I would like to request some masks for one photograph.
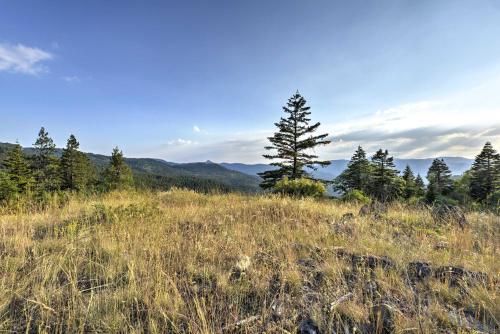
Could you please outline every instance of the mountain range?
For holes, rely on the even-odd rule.
[[[155,187],[168,186],[183,186],[207,189],[214,187],[230,191],[234,190],[248,192],[258,192],[260,179],[256,174],[276,167],[265,164],[221,163],[207,162],[177,163],[169,162],[161,159],[147,158],[125,158],[126,163],[130,166],[134,174],[146,184],[154,183]],[[409,164],[415,174],[419,174],[424,178],[432,162],[433,158],[423,159],[394,159],[396,168],[401,171]],[[326,180],[332,180],[345,169],[349,161],[345,159],[333,160],[331,165],[312,172],[315,177]],[[442,157],[454,175],[460,175],[471,167],[473,160],[460,157]],[[85,153],[98,169],[102,169],[109,161],[110,157],[105,155],[90,153]],[[12,148],[15,144],[5,143],[0,143],[0,166],[5,157],[8,150]],[[22,148],[28,156],[34,153],[34,148]],[[56,155],[62,154],[62,149],[56,149]]]
[[[394,161],[396,167],[399,171],[403,171],[408,164],[413,171],[415,175],[420,174],[425,179],[428,170],[431,165],[434,158],[410,159],[401,159],[395,158]],[[315,177],[326,180],[331,180],[340,174],[347,166],[350,160],[344,159],[340,159],[338,160],[332,160],[330,165],[311,172]],[[274,167],[264,164],[253,164],[231,163],[220,163],[220,165],[226,168],[250,175],[256,175],[259,173]],[[461,157],[438,157],[443,159],[450,169],[453,175],[460,175],[470,168],[474,160]]]

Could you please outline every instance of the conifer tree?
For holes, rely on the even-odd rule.
[[[86,155],[79,151],[79,143],[74,135],[70,135],[65,149],[63,149],[60,166],[61,168],[61,189],[82,190],[88,186],[91,175],[91,165],[90,161]]]
[[[17,192],[22,193],[26,192],[31,189],[33,183],[33,179],[32,175],[27,158],[25,156],[20,145],[16,144],[8,153],[7,157],[4,163],[6,170],[7,175],[12,182]]]
[[[354,190],[358,190],[362,191],[366,193],[369,180],[370,172],[370,163],[366,157],[366,153],[361,146],[359,146],[348,164],[347,169],[342,172],[334,181],[334,186],[335,190],[341,191],[345,193]]]
[[[423,180],[419,173],[415,179],[415,195],[419,197],[421,197],[425,195],[425,185]]]
[[[59,189],[60,183],[60,179],[58,171],[59,169],[59,162],[55,154],[55,145],[53,141],[49,136],[47,131],[42,127],[39,132],[37,140],[34,144],[35,152],[33,159],[33,163],[32,167],[34,171],[34,175],[38,192],[51,191]]]
[[[434,201],[437,197],[441,196],[445,196],[451,193],[453,189],[453,181],[451,177],[451,172],[446,164],[443,159],[434,159],[429,169],[427,174],[427,178],[429,182],[427,189],[427,198],[430,202]]]
[[[398,175],[399,173],[396,169],[393,161],[393,157],[390,157],[388,151],[386,150],[379,149],[373,156],[371,160],[372,170],[370,178],[369,194],[379,201],[384,202],[396,199],[401,193],[402,182]]]
[[[265,147],[266,150],[275,150],[276,154],[267,154],[263,156],[270,160],[279,159],[279,161],[270,164],[279,168],[258,174],[264,179],[260,186],[265,189],[272,188],[280,180],[286,177],[291,180],[298,179],[304,177],[313,179],[304,169],[305,167],[316,170],[318,165],[323,167],[329,165],[331,161],[325,161],[317,160],[318,156],[310,152],[311,149],[321,145],[325,145],[331,142],[325,139],[329,134],[311,135],[321,126],[319,122],[310,125],[310,107],[306,106],[306,100],[297,92],[288,100],[287,105],[282,108],[287,117],[282,117],[279,122],[275,123],[278,130],[273,136],[268,138],[272,145]]]
[[[122,151],[120,151],[116,146],[113,150],[110,162],[104,171],[104,183],[106,189],[110,190],[126,188],[133,185],[133,178],[131,170],[125,162]]]
[[[487,200],[495,191],[499,189],[499,177],[497,168],[500,160],[500,156],[493,148],[490,142],[487,142],[484,146],[480,154],[476,156],[475,160],[471,168],[470,179],[470,185],[469,190],[471,198],[472,198],[481,202]]]
[[[403,196],[406,200],[412,197],[416,194],[416,180],[412,170],[411,169],[409,165],[408,164],[403,172],[402,178],[404,182],[403,187]]]

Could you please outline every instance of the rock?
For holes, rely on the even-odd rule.
[[[351,253],[347,251],[343,248],[336,248],[333,250],[337,257],[346,260],[350,260],[354,268],[359,267],[365,267],[371,269],[375,269],[376,267],[380,267],[384,269],[392,269],[396,266],[393,260],[386,256],[379,257],[372,255],[363,255]]]
[[[407,267],[407,272],[409,277],[411,281],[422,281],[428,279],[432,274],[433,270],[430,264],[426,262],[414,261],[416,262],[410,262]]]
[[[299,266],[303,268],[308,270],[312,270],[316,268],[316,264],[314,260],[310,259],[298,259],[296,262]]]
[[[459,286],[462,282],[469,285],[486,284],[488,280],[487,274],[480,272],[476,272],[465,269],[460,267],[446,266],[442,266],[435,269],[434,276],[442,281],[448,281],[451,286]]]
[[[386,303],[382,303],[373,306],[370,315],[371,333],[377,333],[386,334],[395,333],[394,311],[394,307]]]
[[[352,254],[352,263],[353,267],[366,267],[373,270],[377,267],[380,267],[384,269],[391,269],[395,267],[394,261],[385,256],[380,257],[369,255],[360,255]]]
[[[300,334],[319,334],[321,333],[318,327],[314,321],[310,318],[307,318],[301,322],[298,329],[297,333]]]
[[[446,204],[441,204],[434,207],[431,213],[432,217],[436,223],[454,223],[459,225],[463,230],[467,226],[468,222],[463,211],[460,207]]]

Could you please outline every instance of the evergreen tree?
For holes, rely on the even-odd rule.
[[[500,160],[500,156],[493,148],[490,142],[487,142],[484,146],[480,154],[476,156],[475,160],[471,168],[470,182],[470,186],[469,190],[471,198],[482,202],[486,200],[498,189],[499,185],[498,165]]]
[[[408,199],[416,195],[416,180],[412,170],[411,169],[409,165],[408,164],[403,172],[402,178],[404,183],[403,186],[403,198]]]
[[[0,201],[6,201],[15,197],[19,190],[15,183],[14,183],[6,172],[2,170],[0,170]]]
[[[69,136],[66,147],[63,151],[60,164],[61,170],[61,189],[82,190],[88,186],[92,172],[92,166],[90,161],[86,155],[79,151],[79,143],[73,134]]]
[[[446,164],[443,159],[434,159],[428,171],[427,176],[429,183],[427,190],[427,197],[428,201],[432,202],[440,196],[445,196],[451,193],[453,189],[453,181],[451,177],[451,172]]]
[[[60,181],[58,170],[59,170],[59,162],[55,154],[55,145],[53,141],[49,136],[47,131],[42,127],[39,132],[38,137],[34,145],[35,150],[35,154],[33,158],[33,166],[37,192],[52,191],[59,189]]]
[[[356,151],[348,164],[347,169],[342,172],[334,181],[334,186],[335,190],[341,191],[345,193],[349,192],[353,190],[359,190],[367,193],[367,188],[369,180],[370,172],[370,163],[366,157],[366,153],[359,145]]]
[[[400,195],[402,184],[401,180],[398,175],[399,173],[396,169],[393,161],[393,157],[389,157],[388,150],[383,151],[380,149],[372,156],[372,171],[370,179],[369,192],[370,195],[379,201],[384,202],[396,199]]]
[[[33,179],[27,158],[25,156],[20,145],[16,144],[8,153],[7,157],[4,163],[6,169],[7,175],[12,182],[17,192],[22,193],[26,192],[31,189],[31,187],[33,184]]]
[[[110,162],[104,171],[104,182],[105,188],[109,190],[120,189],[132,186],[133,182],[133,178],[131,170],[125,162],[122,151],[121,152],[116,146],[113,150]]]
[[[423,180],[419,173],[415,179],[415,195],[419,197],[421,197],[425,195],[425,185]]]
[[[308,151],[320,145],[325,145],[331,142],[325,139],[329,134],[325,134],[313,136],[312,133],[316,131],[320,125],[320,122],[310,125],[310,107],[306,106],[306,100],[297,92],[288,100],[287,105],[282,108],[287,116],[286,118],[282,117],[279,122],[275,124],[278,130],[273,136],[268,138],[272,145],[265,147],[266,150],[276,150],[276,154],[266,154],[264,157],[271,160],[278,159],[281,161],[270,163],[279,169],[258,173],[264,179],[260,186],[265,189],[271,188],[280,180],[287,176],[290,180],[312,177],[303,169],[306,167],[315,170],[317,165],[326,166],[330,164],[330,161],[323,161],[317,160],[318,156]]]

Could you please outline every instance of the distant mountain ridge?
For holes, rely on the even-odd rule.
[[[435,158],[407,159],[401,159],[395,158],[394,161],[396,167],[401,173],[408,164],[416,175],[420,174],[424,179],[430,166]],[[322,179],[331,180],[340,174],[344,170],[345,170],[349,162],[349,159],[339,159],[337,160],[331,160],[331,164],[324,168],[320,168],[316,171],[313,171],[313,175]],[[250,175],[256,175],[260,172],[271,169],[276,167],[265,164],[254,164],[232,163],[220,163],[221,166]],[[438,157],[443,159],[450,169],[453,175],[461,175],[470,168],[474,160],[461,157]]]
[[[205,162],[181,163],[172,163],[161,159],[147,158],[125,158],[125,162],[129,165],[135,175],[142,177],[149,176],[168,178],[168,184],[176,184],[175,179],[182,179],[186,182],[179,184],[192,183],[210,181],[209,185],[220,185],[222,189],[228,189],[247,192],[256,192],[260,191],[259,184],[261,179],[257,176],[244,173],[235,170],[229,169],[209,161]],[[105,155],[90,153],[85,153],[98,169],[103,169],[108,163],[111,157]],[[0,166],[7,153],[15,145],[10,143],[0,143]],[[34,148],[22,148],[27,155],[32,155],[34,152]],[[62,149],[58,148],[55,153],[59,157],[62,153]]]
[[[259,184],[261,179],[256,174],[276,167],[265,164],[221,163],[215,163],[211,161],[202,162],[182,163],[169,162],[162,159],[152,158],[125,158],[126,163],[130,166],[135,175],[152,175],[158,177],[164,177],[172,179],[179,178],[187,178],[192,182],[199,180],[207,180],[215,184],[219,184],[231,189],[249,192],[260,192]],[[416,174],[420,174],[424,179],[434,158],[412,159],[402,159],[394,158],[396,168],[401,172],[408,164]],[[345,159],[331,160],[331,165],[313,172],[314,177],[326,180],[332,180],[346,168],[349,160]],[[454,175],[460,175],[471,167],[474,160],[461,157],[442,157]],[[90,153],[85,153],[98,168],[104,168],[109,161],[110,157],[105,155]],[[0,143],[0,166],[6,154],[14,145],[10,143]],[[29,155],[34,153],[34,148],[22,148]],[[63,150],[58,148],[55,154],[60,155]]]

